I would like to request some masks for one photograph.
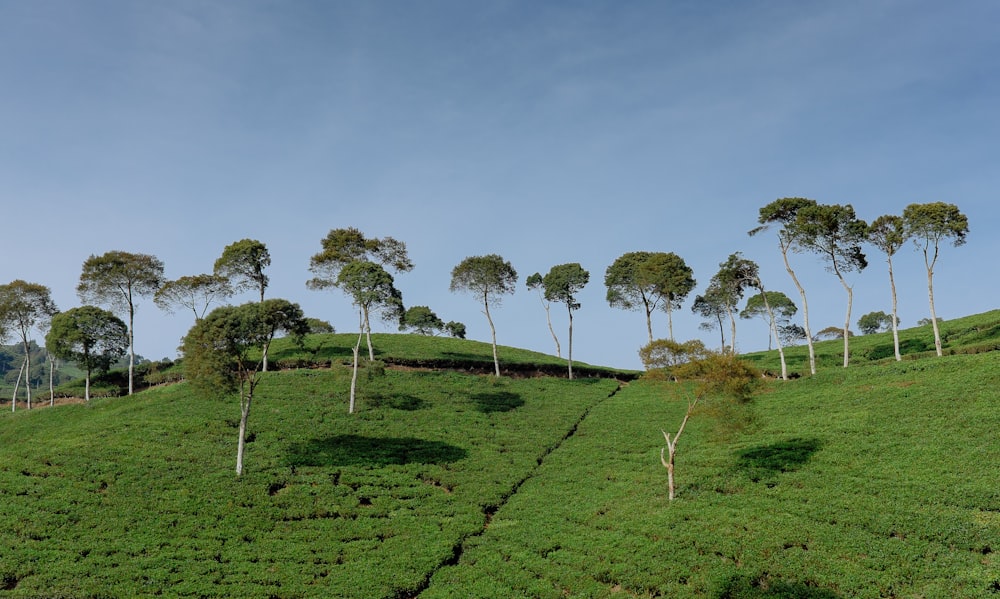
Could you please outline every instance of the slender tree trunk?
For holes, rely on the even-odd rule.
[[[573,380],[572,359],[572,351],[573,329],[573,312],[572,308],[568,307],[569,324],[568,339],[568,379]],[[569,305],[568,301],[567,305]]]
[[[727,305],[725,308],[730,321],[731,329],[731,335],[730,346],[732,355],[736,355],[736,323],[734,311],[732,307]],[[720,318],[720,328],[723,326]],[[723,341],[723,346],[725,345]]]
[[[360,347],[363,334],[364,322],[363,316],[359,310],[359,318],[361,330],[353,350],[353,364],[349,403],[349,413],[354,413],[356,402],[356,394],[357,380],[359,365],[359,361]]]
[[[54,407],[54,377],[55,359],[53,359],[51,355],[49,355],[50,371],[49,381],[50,401],[50,407]]]
[[[651,322],[651,318],[652,308],[649,303],[644,296],[643,300],[645,308],[648,336],[650,345],[653,341],[653,336]]]
[[[30,351],[29,342],[27,338],[27,332],[22,336],[23,342],[23,346],[25,354],[25,382],[26,394],[27,408],[29,411],[32,407],[30,379],[31,366],[30,357]]]
[[[782,242],[781,247],[782,254],[786,269],[793,281],[801,297],[803,306],[803,325],[806,336],[809,357],[810,371],[812,375],[816,375],[816,362],[812,336],[809,321],[809,316],[808,305],[805,291],[790,265],[787,254],[789,247]]]
[[[491,331],[492,346],[495,369],[495,376],[499,377],[500,373],[495,327],[490,314],[488,306],[488,299],[484,293],[484,312],[487,318]]]
[[[243,390],[241,387],[241,415],[239,427],[238,452],[237,451],[236,472],[237,476],[241,475],[243,470],[247,424],[253,395],[253,386],[251,384],[250,389],[244,400],[243,395]]]
[[[838,277],[848,296],[847,308],[843,332],[844,342],[844,348],[843,367],[847,368],[849,364],[849,331],[853,300],[853,288],[849,286],[834,264],[834,270]]]
[[[16,402],[18,389],[23,373],[24,375],[25,362],[23,362],[17,379],[15,385],[12,400],[12,412],[16,411]]]
[[[91,371],[89,366],[86,373],[85,382],[85,402],[89,403],[90,397],[90,389]]]
[[[759,287],[769,319],[769,350],[770,348],[770,336],[773,334],[779,354],[781,366],[781,374],[782,380],[787,381],[788,379],[787,366],[783,349],[777,327],[777,322],[773,311],[768,302],[763,286]]]
[[[675,479],[674,475],[675,467],[675,462],[676,444],[688,421],[698,400],[697,396],[694,401],[689,403],[687,411],[677,432],[672,439],[670,434],[665,431],[662,432],[666,440],[667,448],[661,448],[661,463],[667,468],[668,474],[668,497],[671,502],[675,497]],[[668,454],[665,456],[665,449]]]
[[[128,328],[129,344],[129,357],[128,380],[128,393],[131,397],[134,391],[134,370],[135,360],[134,337],[134,308],[129,301],[129,324]]]
[[[668,318],[668,329],[669,339],[674,342],[674,336],[672,324],[672,310],[671,303],[668,298],[668,300],[665,305],[665,310],[667,314]]]
[[[901,357],[898,327],[898,319],[897,315],[898,311],[897,296],[896,288],[894,280],[894,276],[891,255],[889,255],[887,260],[888,262],[890,286],[891,290],[892,308],[892,327],[895,357],[896,361],[901,361]]]
[[[370,361],[374,361],[373,347],[371,337],[371,330],[369,316],[369,311],[367,306],[363,306],[363,329],[365,332],[368,352]]]
[[[932,326],[934,334],[936,354],[938,357],[943,356],[943,351],[939,328],[935,308],[933,288],[933,271],[938,255],[938,249],[935,245],[933,260],[929,260],[926,246],[924,249],[925,264],[927,268],[928,291],[929,303]]]
[[[558,339],[553,327],[550,315],[550,303],[542,301],[546,314],[548,327],[555,343],[556,348],[557,352],[557,357],[561,358],[561,347]]]

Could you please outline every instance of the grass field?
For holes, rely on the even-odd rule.
[[[1000,352],[979,352],[995,340],[982,335],[966,344],[953,332],[949,349],[978,348],[967,355],[859,362],[848,369],[824,367],[816,377],[769,382],[732,427],[709,403],[695,415],[678,446],[678,499],[667,502],[665,470],[658,461],[663,429],[675,429],[686,406],[679,386],[640,380],[491,377],[449,370],[384,370],[378,365],[361,376],[360,413],[345,413],[349,368],[313,368],[344,356],[340,336],[316,337],[303,350],[278,345],[273,358],[311,367],[268,374],[253,405],[245,475],[235,478],[236,399],[199,400],[182,384],[154,388],[133,396],[1,416],[0,433],[0,597],[709,597],[713,598],[1000,597],[999,411]],[[380,334],[374,342],[383,362],[491,355],[485,343]],[[998,313],[953,322],[956,330],[988,330]],[[561,364],[556,358],[501,351],[501,361]],[[885,340],[856,337],[858,353]]]

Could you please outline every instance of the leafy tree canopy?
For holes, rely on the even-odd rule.
[[[494,304],[499,305],[502,295],[515,293],[518,274],[511,264],[500,256],[495,254],[468,257],[452,269],[450,289],[452,292],[461,291],[468,292]]]
[[[413,263],[409,260],[406,244],[391,237],[380,238],[368,238],[358,229],[351,227],[331,230],[325,238],[321,240],[321,251],[310,258],[309,270],[317,275],[307,283],[311,289],[320,289],[337,285],[337,278],[341,269],[351,262],[370,262],[395,272],[408,272],[413,269]]]
[[[174,313],[174,308],[179,307],[191,309],[197,319],[203,318],[214,301],[220,301],[232,296],[234,290],[228,278],[215,274],[200,274],[191,276],[183,276],[178,279],[165,282],[154,294],[153,301],[158,307],[168,313]]]
[[[545,299],[551,301],[565,304],[571,310],[579,309],[580,305],[574,296],[588,284],[590,275],[579,263],[568,263],[560,265],[553,266],[547,274],[542,279]]]
[[[88,372],[104,372],[127,352],[129,343],[126,324],[111,312],[94,306],[81,306],[53,315],[50,328],[45,339],[47,350],[58,358],[73,362],[80,368]]]
[[[400,322],[399,330],[413,330],[417,333],[423,335],[432,335],[445,328],[445,324],[428,306],[413,306],[406,310]]]
[[[857,322],[859,329],[863,334],[872,334],[889,329],[892,325],[892,316],[882,311],[874,311],[861,316]],[[897,317],[897,325],[900,323]]]
[[[156,292],[164,282],[164,266],[162,261],[152,255],[114,251],[110,251],[100,256],[92,255],[85,261],[76,291],[83,302],[110,306],[119,310],[131,312],[134,308],[133,304],[135,296],[149,295]]]
[[[967,217],[961,213],[956,205],[942,202],[934,202],[923,204],[910,204],[904,209],[903,218],[908,236],[916,242],[925,246],[929,245],[936,248],[944,240],[951,238],[955,247],[964,245],[969,228]]]
[[[253,289],[258,291],[262,302],[265,291],[269,283],[269,278],[264,271],[271,263],[271,258],[268,250],[264,243],[253,239],[242,239],[225,247],[220,257],[214,263],[214,274],[229,280],[237,291]]]

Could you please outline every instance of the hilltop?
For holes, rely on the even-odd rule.
[[[678,453],[679,498],[669,503],[659,454],[663,429],[675,427],[687,405],[677,389],[594,366],[594,376],[577,380],[537,375],[562,364],[554,357],[502,347],[500,360],[533,377],[476,375],[475,362],[492,360],[488,344],[404,335],[376,335],[378,362],[363,372],[358,414],[345,412],[352,336],[312,336],[303,349],[279,342],[271,358],[288,369],[267,375],[251,415],[246,474],[238,480],[233,473],[238,406],[233,398],[199,399],[183,384],[155,387],[134,396],[6,415],[0,421],[0,596],[124,597],[128,596],[267,597],[983,597],[1000,593],[996,552],[1000,544],[1000,492],[995,483],[1000,447],[994,390],[1000,377],[1000,353],[994,352],[999,312],[944,323],[950,355],[939,359],[912,353],[901,363],[875,355],[886,335],[854,338],[855,362],[849,369],[824,366],[816,377],[770,382],[740,417],[742,428],[720,427],[711,407],[693,418]],[[762,352],[747,357],[768,369],[776,358]],[[836,341],[816,346],[825,354],[842,346]],[[905,331],[917,344],[930,330]]]

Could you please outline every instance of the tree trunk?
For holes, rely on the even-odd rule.
[[[767,299],[763,286],[759,287],[764,304],[769,317],[769,350],[770,348],[770,336],[773,334],[779,354],[781,366],[781,374],[782,380],[788,381],[787,365],[783,348],[778,331],[776,319]]]
[[[363,315],[359,313],[360,325],[362,329],[353,348],[353,364],[349,403],[349,413],[354,413],[356,402],[356,394],[357,378],[359,366],[359,357],[364,325]]]
[[[568,347],[568,379],[573,380],[572,359],[572,351],[573,329],[573,312],[572,308],[568,308],[569,318]]]
[[[843,367],[847,368],[849,364],[849,331],[853,300],[853,288],[847,284],[845,280],[837,269],[835,264],[834,266],[835,271],[848,296],[848,301],[844,327],[843,331],[844,343],[844,348]]]
[[[374,361],[373,345],[371,339],[371,331],[368,308],[367,306],[363,308],[363,326],[366,336],[367,347],[370,361]]]
[[[796,276],[788,260],[787,254],[789,247],[782,242],[781,249],[786,269],[793,281],[800,295],[803,305],[803,327],[806,334],[810,367],[810,371],[812,375],[816,375],[816,362],[812,336],[809,324],[809,318],[808,305],[805,291]]]
[[[21,378],[24,372],[25,362],[23,362],[17,379],[15,385],[12,400],[12,412],[16,412],[16,403],[17,393]]]
[[[557,353],[557,357],[561,358],[561,347],[558,339],[553,327],[550,315],[550,306],[548,303],[544,303],[544,308],[546,312],[547,324],[554,341],[556,347]]]
[[[895,357],[896,361],[901,361],[901,356],[898,329],[898,318],[897,316],[898,310],[896,286],[895,285],[891,254],[888,258],[889,274],[892,304],[892,327]]]
[[[31,364],[30,359],[30,349],[26,333],[23,337],[23,344],[25,355],[25,381],[26,393],[27,409],[30,410],[32,406],[30,379]]]
[[[731,329],[731,338],[730,345],[732,354],[736,356],[736,323],[734,311],[731,306],[727,305],[726,307],[726,311],[730,321]],[[722,327],[722,322],[720,317],[720,330]],[[723,347],[725,344],[723,339],[723,341]]]
[[[665,305],[665,310],[667,314],[668,318],[668,332],[670,341],[674,341],[674,336],[672,324],[672,308],[671,303],[668,299]]]
[[[937,259],[938,251],[936,245],[935,248],[933,260],[928,260],[927,248],[924,249],[925,264],[927,268],[928,292],[931,319],[935,342],[936,355],[940,357],[943,353],[941,338],[935,309],[933,287],[933,270]]]
[[[50,369],[49,383],[50,399],[50,407],[54,407],[54,373],[55,361],[51,356],[49,357]]]
[[[129,324],[128,328],[129,344],[129,356],[128,383],[128,395],[132,395],[134,391],[134,367],[135,361],[134,338],[134,308],[129,301]]]
[[[484,293],[484,312],[487,318],[491,330],[492,346],[495,369],[495,376],[500,377],[500,370],[499,366],[497,345],[496,340],[495,327],[488,308],[488,300]]]
[[[85,401],[89,403],[90,397],[90,386],[91,372],[89,366],[86,373],[85,382]]]
[[[239,427],[239,435],[236,468],[237,477],[241,475],[243,470],[246,431],[248,418],[253,395],[252,386],[244,401],[243,398],[243,391],[241,388],[241,417]]]
[[[645,309],[649,342],[651,345],[653,341],[652,327],[651,324],[651,315],[652,309],[649,304],[647,300],[643,298]]]

